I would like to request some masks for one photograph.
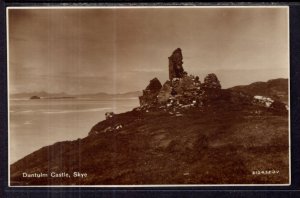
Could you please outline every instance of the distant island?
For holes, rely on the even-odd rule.
[[[75,99],[76,97],[69,96],[55,97],[44,97],[42,98],[38,96],[33,96],[29,98],[32,99]]]
[[[138,98],[140,94],[141,96],[141,91],[131,91],[133,92],[118,93],[114,94],[101,92],[97,93],[83,94],[77,94],[57,93],[37,92],[30,92],[18,93],[10,94],[10,99],[38,99],[32,97],[39,97],[39,99],[108,99],[106,100],[113,99],[119,99],[134,98]]]
[[[31,99],[42,99],[38,96],[33,96],[31,97],[29,98]]]
[[[289,180],[289,148],[288,83],[288,79],[276,79],[227,89],[223,89],[217,75],[213,73],[207,74],[202,83],[198,76],[190,75],[184,69],[182,51],[178,47],[168,59],[169,80],[162,84],[158,78],[153,78],[139,97],[140,105],[131,111],[118,114],[111,112],[105,113],[106,118],[93,126],[85,138],[72,141],[58,142],[40,149],[12,164],[10,168],[11,184],[16,185],[145,185],[154,184],[158,185],[199,184],[287,184]],[[62,173],[60,178],[50,176],[54,173]],[[37,173],[44,173],[44,177],[34,178]],[[24,173],[34,177],[24,177]],[[77,176],[80,170],[82,177]]]

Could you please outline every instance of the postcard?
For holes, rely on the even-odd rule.
[[[41,7],[7,7],[8,97],[8,115],[9,119],[8,142],[8,179],[10,187],[62,187],[82,186],[89,187],[109,187],[114,186],[139,187],[218,186],[289,186],[291,179],[290,144],[290,109],[289,72],[290,68],[289,39],[289,6],[153,6]]]

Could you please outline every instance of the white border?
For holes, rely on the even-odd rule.
[[[7,50],[7,77],[8,107],[7,106],[8,114],[8,187],[25,187],[29,188],[34,187],[44,188],[55,187],[69,187],[67,188],[76,187],[85,187],[96,188],[100,187],[104,188],[127,187],[182,187],[208,187],[237,186],[290,186],[291,184],[291,127],[291,112],[290,99],[291,101],[290,92],[290,40],[289,36],[290,32],[289,15],[289,6],[221,6],[159,6],[147,6],[149,5],[141,6],[121,6],[115,5],[117,6],[48,6],[50,7],[44,6],[20,7],[6,7],[6,16]],[[288,97],[289,112],[288,116],[289,122],[289,132],[288,136],[289,140],[289,184],[189,184],[185,185],[181,184],[163,185],[38,185],[16,186],[11,186],[10,181],[10,103],[9,80],[9,65],[10,61],[9,56],[9,16],[8,11],[14,9],[138,9],[167,9],[171,8],[198,9],[208,8],[213,9],[229,8],[233,9],[238,8],[248,9],[255,8],[287,8],[288,32],[287,40],[288,46],[288,71],[289,75],[288,84],[288,91],[289,99]]]
[[[288,101],[289,113],[288,118],[289,122],[288,126],[289,128],[289,132],[288,136],[289,140],[289,185],[291,185],[291,101],[290,84],[291,77],[290,76],[290,66],[291,68],[290,59],[290,26],[290,17],[289,8],[288,6],[287,12],[288,34],[287,38],[288,46],[288,66],[289,64],[288,71],[289,75],[288,84],[288,90],[289,96]]]

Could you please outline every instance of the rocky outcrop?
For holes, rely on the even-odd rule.
[[[179,78],[183,77],[184,73],[183,64],[183,59],[182,52],[180,48],[177,48],[172,54],[169,58],[169,79],[172,80],[174,78]]]

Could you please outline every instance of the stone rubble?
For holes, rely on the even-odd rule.
[[[111,132],[116,132],[122,129],[123,127],[123,125],[121,124],[115,124],[114,126],[110,126],[104,129],[103,131],[104,133]]]
[[[261,105],[265,106],[266,107],[270,107],[271,105],[271,104],[275,101],[270,98],[262,96],[254,96],[254,100],[253,102],[258,104]]]

